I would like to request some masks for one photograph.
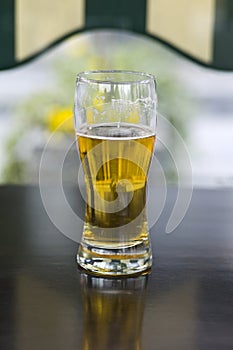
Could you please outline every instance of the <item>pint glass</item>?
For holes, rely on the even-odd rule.
[[[75,93],[75,104],[74,108],[76,139],[85,179],[86,189],[86,208],[85,219],[82,237],[77,255],[77,262],[84,269],[95,274],[115,276],[137,274],[149,269],[152,262],[151,248],[147,222],[146,207],[146,187],[148,171],[153,153],[156,135],[156,117],[157,99],[155,78],[151,75],[143,73],[124,71],[93,71],[78,74]]]

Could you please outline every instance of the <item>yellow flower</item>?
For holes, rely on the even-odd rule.
[[[104,111],[105,97],[105,93],[97,92],[93,98],[92,103],[93,107],[87,109],[86,112],[87,123],[90,124],[97,123],[98,121],[98,117],[99,115],[95,112],[97,111],[100,113]]]
[[[94,124],[95,122],[95,118],[94,114],[93,109],[87,109],[86,112],[86,119],[88,124]]]
[[[100,112],[104,111],[103,110],[103,109],[105,102],[105,94],[100,92],[98,92],[95,96],[93,100],[93,107]]]
[[[55,107],[48,113],[47,118],[47,124],[48,128],[51,132],[56,130],[61,132],[68,133],[73,133],[74,131],[73,118],[73,112],[71,108],[67,107],[63,108]]]
[[[127,117],[127,120],[125,120],[129,123],[139,123],[139,119],[140,119],[138,111],[136,108],[132,108],[132,110]]]

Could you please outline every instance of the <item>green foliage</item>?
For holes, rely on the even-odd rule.
[[[2,178],[2,182],[5,183],[10,183],[19,184],[24,182],[26,174],[25,171],[26,163],[16,159],[18,158],[10,157],[3,171]]]

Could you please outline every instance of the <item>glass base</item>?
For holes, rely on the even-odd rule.
[[[126,276],[144,273],[149,270],[152,264],[152,256],[151,251],[150,244],[147,239],[146,241],[132,247],[116,248],[112,249],[95,247],[82,242],[79,247],[77,258],[77,263],[84,269],[88,272],[96,275],[117,276]]]

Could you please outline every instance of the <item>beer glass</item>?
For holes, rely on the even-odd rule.
[[[151,267],[152,261],[151,247],[148,229],[146,210],[146,186],[149,167],[154,148],[156,131],[156,113],[157,103],[156,84],[153,76],[145,73],[125,71],[91,71],[78,74],[76,83],[74,108],[76,139],[85,179],[86,191],[86,208],[85,219],[82,237],[77,255],[77,262],[84,269],[97,275],[109,275],[113,276],[130,275],[145,272]]]

